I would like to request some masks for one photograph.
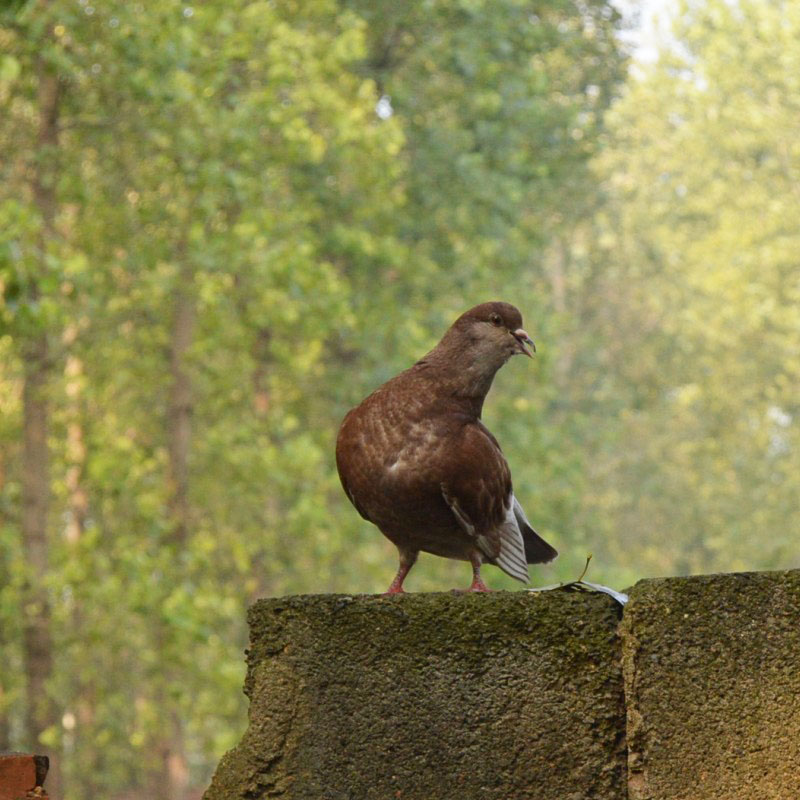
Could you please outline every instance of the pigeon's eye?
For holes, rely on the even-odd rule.
[[[494,313],[490,316],[490,320],[492,324],[496,326],[500,326],[502,321],[500,315]]]

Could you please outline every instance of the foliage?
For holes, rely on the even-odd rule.
[[[796,487],[800,469],[797,420],[800,268],[797,261],[799,204],[797,124],[800,15],[791,4],[711,1],[687,6],[676,22],[673,41],[657,63],[629,83],[625,95],[608,116],[609,145],[597,165],[608,189],[609,203],[597,231],[603,275],[603,337],[618,340],[605,353],[611,377],[609,414],[616,418],[617,444],[611,458],[598,458],[598,511],[618,526],[618,560],[632,571],[667,573],[787,566],[798,557],[794,533],[800,521]]]

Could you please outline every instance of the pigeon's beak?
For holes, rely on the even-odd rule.
[[[524,354],[532,358],[533,356],[532,352],[526,347],[526,344],[530,345],[533,351],[536,352],[535,344],[526,331],[520,328],[512,332],[517,341],[518,349],[519,354]]]

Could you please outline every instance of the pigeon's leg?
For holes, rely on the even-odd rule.
[[[473,579],[471,585],[466,591],[469,592],[488,592],[492,591],[483,581],[480,575],[480,569],[482,562],[481,554],[475,553],[470,554],[470,560],[473,570]]]
[[[398,548],[400,559],[400,563],[398,571],[389,588],[384,594],[389,595],[405,593],[402,585],[406,576],[416,561],[418,556],[418,551],[402,549]]]

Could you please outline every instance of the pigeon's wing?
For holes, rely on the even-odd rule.
[[[477,547],[490,563],[495,564],[512,577],[527,583],[528,575],[523,535],[516,517],[510,472],[508,465],[495,439],[483,425],[479,423],[465,426],[454,442],[452,452],[448,453],[447,478],[441,485],[442,496],[462,529],[475,540]]]

